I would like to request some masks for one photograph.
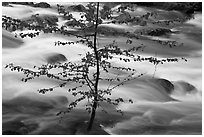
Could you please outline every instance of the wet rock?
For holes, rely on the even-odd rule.
[[[72,19],[74,20],[67,21],[65,24],[65,25],[73,27],[77,27],[76,26],[78,27],[83,25],[83,23],[80,23],[75,20],[77,19]]]
[[[139,25],[141,23],[142,19],[139,17],[133,17],[131,20],[132,25]]]
[[[123,23],[127,22],[131,20],[131,16],[128,12],[124,11],[122,11],[124,12],[115,18],[119,23]]]
[[[177,32],[173,32],[169,29],[163,28],[158,28],[146,27],[142,27],[142,29],[138,29],[134,31],[136,32],[133,33],[143,35],[158,36],[162,36],[172,33],[179,33]],[[142,24],[141,27],[143,24],[141,22],[138,24]]]
[[[47,25],[52,26],[56,26],[58,21],[58,17],[51,15],[43,15],[35,14],[37,15],[33,15],[30,17],[23,20],[28,24],[33,24],[33,23],[43,27],[43,26]]]
[[[12,7],[9,2],[2,2],[2,6],[8,7]]]
[[[110,35],[117,36],[121,35],[125,33],[124,29],[115,28],[103,26],[99,26],[98,28],[98,32],[101,34],[106,35]]]
[[[197,91],[195,87],[196,86],[194,86],[191,84],[187,82],[183,81],[179,81],[175,83],[175,86],[180,90],[184,91],[186,93],[195,93],[193,92]]]
[[[174,85],[169,81],[165,79],[155,79],[156,83],[163,87],[168,94],[171,94],[174,89]]]
[[[47,57],[47,62],[51,64],[63,62],[68,60],[67,59],[64,55],[59,53],[56,53]]]
[[[50,8],[51,7],[50,4],[49,4],[45,2],[42,2],[34,4],[34,7],[46,8]]]
[[[46,16],[42,16],[42,17],[48,25],[52,26],[57,25],[58,19],[58,17],[50,15],[48,16],[49,15]]]
[[[83,5],[79,4],[80,5],[75,5],[69,6],[70,9],[77,12],[85,12],[86,10],[86,9]]]
[[[168,34],[166,33],[171,33],[171,30],[163,28],[157,28],[155,29],[154,29],[147,33],[148,35],[155,36],[160,36]]]
[[[142,26],[146,26],[147,25],[147,21],[144,21],[144,20],[140,22],[139,25]]]
[[[9,4],[9,2],[2,2],[2,6],[8,6]]]

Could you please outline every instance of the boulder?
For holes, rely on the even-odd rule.
[[[79,4],[80,5],[73,5],[69,7],[71,10],[78,12],[85,12],[86,10],[86,9],[83,5]]]
[[[46,8],[50,8],[51,7],[50,4],[49,4],[45,2],[42,2],[34,4],[34,7]]]
[[[42,15],[37,14],[33,15],[30,17],[23,20],[28,24],[32,24],[34,23],[40,26],[48,25],[51,26],[56,26],[58,21],[58,17],[57,17],[53,15]]]
[[[50,15],[47,15],[42,17],[48,25],[52,26],[57,25],[58,19],[58,17]]]
[[[124,33],[124,30],[119,28],[115,28],[103,26],[99,26],[98,28],[98,32],[104,35],[120,35],[123,31]]]
[[[10,2],[2,2],[2,6],[10,6],[9,3]]]
[[[63,62],[68,60],[67,59],[63,54],[57,53],[55,53],[47,57],[47,62],[51,64]]]
[[[122,11],[124,12],[115,18],[118,22],[123,23],[127,22],[131,20],[131,16],[128,12],[124,11]]]
[[[174,85],[169,81],[165,79],[155,79],[155,82],[165,89],[165,91],[169,94],[171,94],[174,89]]]
[[[165,35],[172,32],[171,31],[170,29],[160,28],[156,28],[158,29],[154,29],[147,33],[147,35],[156,36],[160,36]]]
[[[134,25],[139,25],[142,20],[140,17],[134,17],[131,19],[131,23]]]
[[[147,25],[147,21],[142,20],[139,24],[141,26],[146,26]]]
[[[156,28],[145,26],[146,27],[142,27],[141,29],[134,30],[136,31],[133,33],[143,35],[157,36],[161,36],[166,35],[170,33],[174,33],[176,32],[172,32],[170,29],[162,28]]]
[[[194,93],[196,89],[193,85],[187,82],[183,81],[179,81],[175,83],[175,86],[179,86],[181,89],[179,90],[182,90],[186,93]]]

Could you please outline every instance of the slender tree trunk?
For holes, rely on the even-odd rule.
[[[97,105],[97,101],[94,100],[94,102],[92,108],[91,116],[89,122],[89,124],[87,128],[87,131],[91,131],[95,117]]]
[[[96,76],[95,85],[94,90],[95,88],[94,99],[92,109],[91,115],[89,123],[87,130],[90,131],[92,128],[95,117],[97,107],[98,103],[97,94],[98,96],[98,84],[100,72],[99,67],[99,59],[97,49],[97,40],[96,42],[97,34],[98,21],[99,7],[99,1],[97,4],[97,8],[96,19],[95,26],[94,41],[94,50],[96,62]]]

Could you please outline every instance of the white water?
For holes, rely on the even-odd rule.
[[[195,25],[197,27],[202,28],[202,14],[200,13],[198,13],[194,15],[194,19],[192,20],[187,21],[187,23]]]
[[[113,94],[112,97],[122,97],[126,99],[132,98],[135,104],[123,103],[117,107],[125,112],[126,118],[122,118],[117,121],[113,128],[105,125],[105,129],[108,133],[115,134],[201,134],[202,108],[201,109],[202,101],[202,63],[201,42],[194,40],[194,34],[190,35],[189,33],[179,33],[170,37],[179,41],[184,42],[185,47],[178,49],[161,48],[161,46],[155,45],[151,46],[151,42],[145,41],[154,51],[159,50],[165,54],[167,52],[169,57],[174,57],[179,54],[187,58],[189,62],[181,61],[178,63],[165,63],[167,64],[157,66],[156,71],[155,70],[155,66],[149,63],[124,63],[114,59],[112,63],[130,66],[136,69],[141,73],[146,73],[146,75],[142,78],[129,83],[123,87],[118,88]],[[56,91],[43,95],[39,95],[36,89],[49,87],[58,84],[58,82],[44,78],[37,79],[26,83],[24,83],[19,80],[24,76],[19,73],[4,69],[5,64],[12,63],[30,68],[35,65],[40,65],[46,63],[46,58],[55,53],[64,54],[69,61],[78,61],[80,58],[80,54],[85,54],[89,49],[85,46],[80,44],[71,46],[54,46],[54,41],[72,41],[76,39],[53,34],[43,34],[39,37],[31,39],[29,38],[23,39],[24,43],[17,48],[2,48],[2,89],[3,101],[7,102],[7,100],[16,99],[16,104],[19,105],[18,97],[27,96],[32,100],[39,101],[41,98],[45,104],[47,103],[52,105],[57,108],[64,104],[53,105],[53,102],[59,102],[59,96],[66,96],[69,102],[74,98],[68,94],[65,89],[57,89]],[[44,129],[49,129],[57,121],[54,113],[46,119],[44,114],[34,117],[35,113],[40,110],[34,111],[32,116],[32,110],[27,117],[23,120],[29,122],[36,122],[40,124],[40,126],[33,134],[43,133]],[[167,79],[175,84],[175,89],[171,95],[167,94],[164,88],[158,82],[151,78],[155,72],[155,77]],[[201,33],[200,26],[201,16],[196,15],[194,20],[188,21],[184,27],[191,29],[193,28],[197,28],[197,33]],[[3,9],[3,13],[10,15],[16,15],[13,17],[20,17],[21,12],[27,12],[28,9],[25,7],[21,9],[10,7],[6,9]],[[106,106],[109,111],[108,115],[104,114],[98,111],[98,120],[102,123],[108,119],[104,118],[113,115],[109,119],[119,115],[114,113],[113,108]],[[19,117],[23,117],[24,112],[21,107],[21,113],[15,114],[9,113],[9,107],[8,112],[3,115],[3,123]],[[196,88],[187,92],[188,88],[185,84],[178,83],[178,81],[184,81],[192,85]],[[81,119],[81,115],[76,113],[72,113],[72,118],[76,120]],[[146,56],[152,56],[152,53],[147,51],[140,54]],[[119,43],[125,41],[124,37],[115,41]],[[110,43],[112,40],[108,39],[104,39],[104,43]],[[100,85],[105,88],[109,85],[104,83]],[[16,9],[19,14],[12,14]],[[161,53],[158,57],[164,57]],[[65,123],[65,127],[69,125],[69,123]],[[189,24],[196,25],[188,27]],[[116,71],[115,73],[109,75],[117,75]],[[174,101],[174,99],[178,99],[180,101]],[[34,9],[32,12],[36,13]],[[3,32],[3,39],[5,38]],[[53,123],[49,124],[51,120]]]

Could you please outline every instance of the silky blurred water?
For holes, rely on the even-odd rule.
[[[174,28],[181,33],[171,35],[170,38],[184,43],[184,47],[176,48],[162,47],[150,41],[134,40],[137,44],[143,42],[148,45],[147,49],[138,54],[145,56],[157,56],[158,58],[167,57],[185,57],[188,61],[181,60],[177,63],[166,63],[155,68],[154,64],[135,62],[125,63],[118,60],[111,60],[116,65],[128,66],[137,69],[139,73],[147,73],[144,77],[132,81],[114,91],[111,97],[122,97],[128,100],[130,97],[134,103],[123,103],[118,106],[124,113],[124,117],[115,112],[115,106],[110,106],[107,104],[103,104],[108,111],[108,115],[98,110],[97,120],[103,127],[104,130],[110,134],[201,134],[202,130],[202,43],[201,36],[199,39],[196,35],[202,35],[202,27],[201,23],[202,19],[202,14],[196,14],[194,19],[188,21],[182,25]],[[37,89],[50,87],[60,82],[42,77],[26,83],[21,82],[22,74],[17,72],[13,72],[3,67],[10,62],[31,69],[34,65],[38,66],[47,63],[47,57],[56,54],[62,54],[70,61],[78,61],[80,57],[90,50],[84,45],[80,44],[69,46],[54,46],[54,41],[73,41],[77,38],[63,36],[56,34],[43,34],[38,37],[32,39],[28,38],[22,39],[23,43],[19,42],[17,48],[2,48],[2,88],[3,110],[2,120],[3,124],[3,128],[10,128],[5,124],[14,121],[19,121],[27,125],[38,124],[29,134],[73,134],[74,128],[80,128],[79,125],[74,127],[73,123],[88,121],[88,114],[84,112],[84,106],[86,102],[82,102],[76,110],[66,116],[64,120],[65,122],[56,128],[59,120],[55,115],[59,110],[66,107],[68,103],[75,99],[65,91],[71,84],[64,88],[58,89],[45,95],[38,94]],[[100,37],[99,41],[104,44],[108,44],[114,39],[124,48],[125,37],[117,38],[104,38]],[[157,78],[161,79],[165,79],[169,81],[174,85],[174,89],[170,95],[167,91],[169,87],[157,81]],[[101,83],[100,88],[107,88],[110,83]],[[4,9],[5,13],[12,15],[12,9]],[[117,76],[119,72],[112,72],[108,75]],[[4,31],[3,33],[3,41],[6,39]],[[8,45],[7,41],[1,45]],[[20,14],[23,9],[18,9]],[[24,8],[23,12],[28,12]],[[67,129],[71,131],[63,131]],[[154,51],[158,51],[156,54]]]

